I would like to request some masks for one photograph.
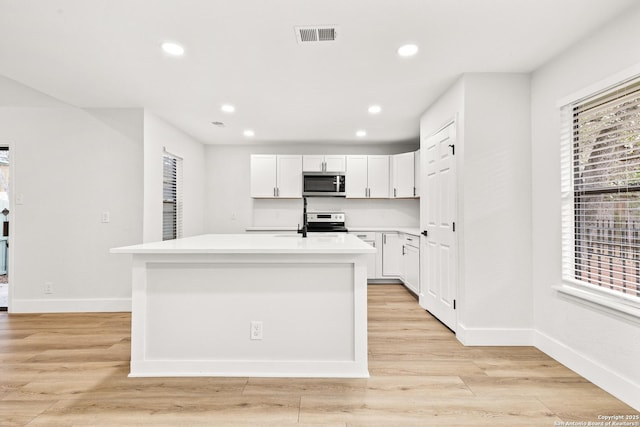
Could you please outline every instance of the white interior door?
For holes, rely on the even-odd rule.
[[[422,157],[422,185],[420,222],[423,233],[421,237],[421,282],[419,300],[421,306],[427,310],[455,332],[456,328],[455,302],[457,287],[457,243],[454,224],[457,215],[456,202],[457,197],[455,161],[454,153],[456,140],[455,121],[423,142],[421,146]]]

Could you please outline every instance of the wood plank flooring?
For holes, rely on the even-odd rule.
[[[116,425],[313,426],[551,426],[560,421],[596,421],[600,414],[636,414],[634,410],[532,347],[463,347],[447,329],[418,306],[416,300],[401,285],[371,285],[369,289],[369,379],[183,378],[128,378],[130,342],[130,315],[126,313],[97,313],[20,315],[0,313],[0,426],[112,426]]]

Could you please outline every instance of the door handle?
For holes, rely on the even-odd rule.
[[[428,236],[428,232],[427,230],[423,230],[421,234],[425,236]]]

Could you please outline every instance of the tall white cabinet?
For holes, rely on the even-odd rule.
[[[389,178],[390,168],[388,155],[348,155],[346,161],[347,170],[346,175],[346,198],[389,198]]]
[[[251,155],[251,197],[258,198],[302,198],[302,155]]]

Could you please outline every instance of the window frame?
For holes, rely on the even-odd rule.
[[[586,88],[558,102],[558,106],[560,110],[560,133],[561,148],[560,152],[561,176],[561,239],[562,243],[561,284],[552,287],[563,297],[570,300],[624,319],[640,325],[640,297],[631,295],[576,279],[575,269],[576,243],[575,202],[576,192],[574,186],[574,166],[575,168],[573,123],[574,117],[574,107],[585,101],[629,85],[640,79],[640,64]]]
[[[162,189],[163,193],[162,198],[162,225],[161,234],[162,240],[169,240],[178,239],[183,236],[183,231],[182,220],[183,214],[182,209],[183,203],[182,199],[183,195],[182,186],[182,177],[183,161],[182,157],[172,154],[165,149],[162,156],[162,176],[163,174]],[[165,239],[165,226],[165,210],[164,208],[166,203],[165,196],[166,185],[165,178],[165,163],[167,159],[174,162],[175,168],[175,181],[171,183],[175,188],[174,215],[173,221],[174,220],[175,237],[171,239]]]

